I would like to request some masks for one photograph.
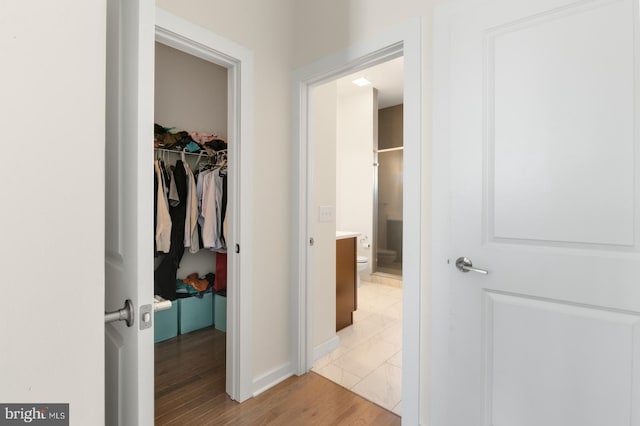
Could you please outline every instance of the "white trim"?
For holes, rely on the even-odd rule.
[[[337,334],[335,336],[321,344],[316,346],[313,351],[313,358],[314,362],[325,356],[329,354],[338,348],[340,344],[340,338]]]
[[[253,174],[253,55],[248,49],[157,7],[156,12],[156,41],[224,67],[228,69],[228,121],[229,161],[228,189],[229,193],[228,214],[231,219],[229,233],[228,277],[229,283],[227,298],[227,378],[226,391],[232,399],[242,402],[253,395],[252,364],[252,280],[253,263],[251,247],[252,224]],[[235,254],[234,250],[236,243],[242,248],[241,255]]]
[[[256,378],[253,384],[254,391],[252,396],[256,396],[269,389],[275,386],[281,382],[294,375],[291,363],[288,362]]]
[[[451,120],[449,94],[451,90],[450,83],[451,19],[468,8],[468,2],[458,1],[450,1],[437,6],[434,11],[432,35],[433,44],[432,57],[432,118],[432,249],[431,258],[432,278],[431,295],[432,305],[431,322],[430,375],[429,392],[430,396],[429,419],[432,425],[449,425],[449,413],[457,398],[450,393],[449,381],[450,355],[447,344],[450,331],[450,268],[448,264],[451,251],[451,189],[449,131]]]
[[[310,215],[313,210],[310,206],[312,184],[309,172],[312,158],[308,135],[308,91],[317,85],[400,56],[404,56],[404,142],[405,155],[403,180],[405,184],[404,191],[403,294],[403,337],[403,422],[407,424],[419,424],[420,411],[421,371],[421,287],[423,282],[427,282],[421,267],[423,241],[422,231],[422,166],[424,162],[422,146],[422,23],[420,18],[415,18],[374,38],[353,46],[294,72],[292,105],[293,149],[292,157],[293,182],[297,182],[292,195],[292,216],[294,223],[292,230],[292,357],[296,374],[305,374],[313,365],[310,288],[310,260],[311,252],[308,248]],[[423,319],[430,317],[423,312]]]

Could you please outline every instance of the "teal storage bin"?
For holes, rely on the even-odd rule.
[[[214,300],[214,324],[215,328],[221,331],[226,332],[227,324],[227,310],[226,297],[215,293]]]
[[[206,293],[203,298],[191,297],[180,299],[178,299],[179,305],[179,330],[180,334],[184,334],[203,328],[208,327],[213,325],[212,311],[213,307],[213,293]]]
[[[178,305],[174,300],[170,309],[156,312],[154,314],[154,341],[155,343],[167,340],[177,336],[178,332]]]

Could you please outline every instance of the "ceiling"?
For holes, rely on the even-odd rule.
[[[357,78],[364,77],[372,83],[369,87],[374,86],[378,91],[378,104],[380,109],[404,103],[403,102],[403,56],[375,66],[352,74],[337,80],[337,84],[338,96],[344,96],[349,94],[356,93],[361,88],[351,82]]]

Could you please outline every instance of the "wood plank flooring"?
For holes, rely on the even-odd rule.
[[[292,377],[260,395],[241,404],[232,401],[225,393],[225,334],[213,328],[209,328],[173,338],[155,345],[155,425],[319,425],[400,425],[400,417],[358,396],[336,384],[314,373]]]

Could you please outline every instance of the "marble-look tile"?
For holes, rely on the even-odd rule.
[[[377,334],[381,331],[381,327],[373,320],[366,318],[365,319],[341,330],[337,333],[340,337],[340,346],[350,349],[354,347],[360,343],[369,339]]]
[[[397,319],[387,315],[383,313],[373,313],[365,319],[378,327],[378,331],[382,331],[392,326],[398,326],[401,330],[401,321]]]
[[[356,311],[353,312],[353,317],[354,323],[361,321],[369,316],[373,314],[373,311],[365,309],[365,308],[359,305]]]
[[[397,321],[397,322],[389,324],[380,334],[381,338],[386,341],[393,345],[394,347],[398,348],[402,347],[402,339],[403,335],[401,322]]]
[[[318,373],[332,381],[348,389],[352,388],[355,385],[361,381],[361,377],[358,376],[347,371],[332,363],[321,369]]]
[[[366,376],[377,368],[397,352],[398,348],[378,337],[374,337],[360,344],[336,360],[332,364],[342,368],[351,373],[361,377]]]
[[[340,347],[314,363],[314,371],[401,416],[401,378],[402,356],[402,289],[380,284],[363,281],[363,285],[358,288],[358,309],[354,314],[354,324],[336,333],[340,336]]]
[[[330,353],[319,359],[314,362],[312,370],[317,372],[329,364],[333,362],[349,350],[341,344],[340,346]]]
[[[403,311],[402,308],[402,301],[398,301],[387,308],[383,311],[382,310],[382,314],[396,319],[401,320]]]
[[[388,363],[384,363],[370,374],[363,379],[353,387],[353,391],[371,401],[380,405],[388,410],[392,410],[401,400],[401,369]]]
[[[387,361],[388,363],[397,367],[402,368],[402,350],[400,350],[389,359]]]
[[[376,312],[380,312],[385,310],[389,308],[393,305],[401,301],[401,298],[395,297],[394,295],[378,294],[366,302],[366,309]]]
[[[400,401],[391,411],[399,416],[402,416],[402,412],[401,408],[402,404],[402,401]]]

